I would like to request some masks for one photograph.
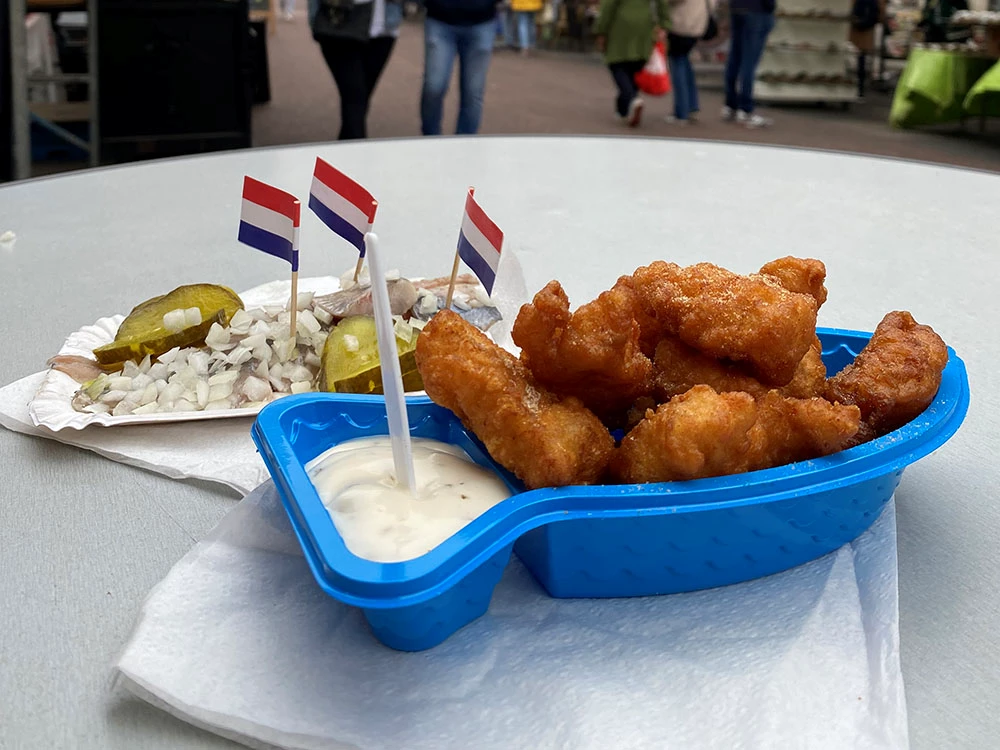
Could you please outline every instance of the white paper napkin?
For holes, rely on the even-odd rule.
[[[120,684],[185,720],[254,747],[449,750],[685,748],[908,748],[905,701],[899,664],[894,505],[853,545],[794,570],[749,583],[689,594],[623,600],[558,600],[549,598],[515,557],[510,563],[486,615],[432,650],[407,655],[381,646],[371,635],[360,612],[324,595],[310,574],[270,482],[251,494],[153,590],[115,670]]]
[[[55,431],[33,425],[28,412],[28,405],[46,374],[37,373],[21,379],[0,389],[0,425],[17,432],[50,439],[89,450],[112,460],[146,469],[177,479],[193,478],[224,483],[244,495],[261,484],[269,475],[249,435],[254,417],[240,417],[206,421],[124,426],[111,428],[95,426],[80,430],[65,430]]]

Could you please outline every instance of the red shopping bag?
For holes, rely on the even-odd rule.
[[[671,87],[666,58],[666,49],[663,42],[656,42],[648,61],[643,69],[635,77],[636,86],[644,93],[652,96],[662,96],[670,92]]]

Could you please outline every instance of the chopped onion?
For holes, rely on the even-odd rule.
[[[175,347],[158,356],[159,362],[168,365],[176,359],[180,351],[180,347]]]
[[[188,365],[193,368],[195,373],[199,376],[203,376],[208,374],[210,355],[204,351],[194,350],[188,356]]]
[[[211,386],[227,383],[232,383],[239,377],[239,370],[232,370],[223,371],[212,376],[208,380],[208,384]]]
[[[200,308],[196,307],[191,307],[183,310],[184,318],[184,327],[191,327],[199,325],[203,319]]]
[[[108,386],[109,390],[116,391],[130,391],[132,387],[132,378],[124,376],[113,376],[109,379]]]
[[[176,412],[187,411],[194,411],[198,410],[195,404],[186,399],[179,399],[174,404],[172,411]]]
[[[184,309],[174,309],[164,314],[162,320],[163,327],[172,332],[177,332],[185,328],[185,323],[186,315]]]
[[[173,348],[154,359],[147,355],[140,363],[126,362],[121,372],[101,375],[83,386],[73,398],[73,408],[90,413],[139,414],[262,406],[281,394],[313,392],[322,363],[321,357],[334,317],[325,310],[315,307],[312,292],[298,295],[297,335],[289,337],[290,312],[281,305],[235,312],[227,326],[213,322],[202,346]],[[184,327],[201,315],[199,308],[171,311],[163,322]],[[416,329],[399,318],[394,323],[401,338],[415,334]],[[348,348],[359,349],[360,343],[356,337],[349,337]]]
[[[203,409],[208,402],[209,398],[210,388],[207,382],[203,380],[198,380],[195,387],[197,402]]]
[[[151,381],[144,390],[140,399],[140,405],[144,406],[156,402],[158,395],[157,383]]]
[[[148,375],[141,372],[133,378],[131,388],[133,390],[145,390],[147,386],[153,383],[155,381]]]
[[[208,402],[212,402],[228,398],[233,392],[233,382],[227,382],[209,386],[208,399],[207,397]]]
[[[245,381],[242,388],[242,392],[244,396],[251,401],[262,401],[270,397],[271,393],[271,386],[267,381],[255,376],[248,376]]]
[[[305,329],[306,333],[310,335],[320,330],[321,326],[320,322],[317,320],[309,310],[302,310],[299,314],[297,320],[297,327],[301,327]]]

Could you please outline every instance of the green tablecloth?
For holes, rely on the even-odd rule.
[[[956,121],[966,116],[983,114],[1000,117],[1000,67],[991,59],[944,51],[915,49],[911,53],[904,71],[897,85],[890,114],[890,124],[902,128]]]
[[[963,107],[969,115],[1000,116],[1000,60],[978,79],[965,98]]]

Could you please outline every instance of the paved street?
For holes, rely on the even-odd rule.
[[[497,51],[490,72],[482,133],[487,134],[575,134],[702,138],[863,152],[1000,171],[1000,123],[991,123],[986,135],[961,131],[957,125],[937,131],[897,131],[888,126],[889,95],[877,94],[846,112],[836,108],[770,107],[766,113],[775,119],[774,127],[764,130],[750,131],[716,119],[722,102],[719,90],[701,90],[704,121],[684,128],[663,122],[670,109],[670,97],[648,100],[643,125],[634,131],[619,124],[612,111],[613,85],[599,57],[574,53],[541,52],[528,59],[510,51]],[[259,146],[333,140],[340,126],[337,92],[317,45],[312,41],[303,11],[292,22],[279,21],[277,32],[269,37],[272,101],[254,108],[254,143]],[[374,97],[369,120],[369,136],[377,138],[419,135],[418,104],[423,62],[422,31],[418,22],[407,22]],[[454,124],[456,99],[453,85],[446,108],[445,124]]]

